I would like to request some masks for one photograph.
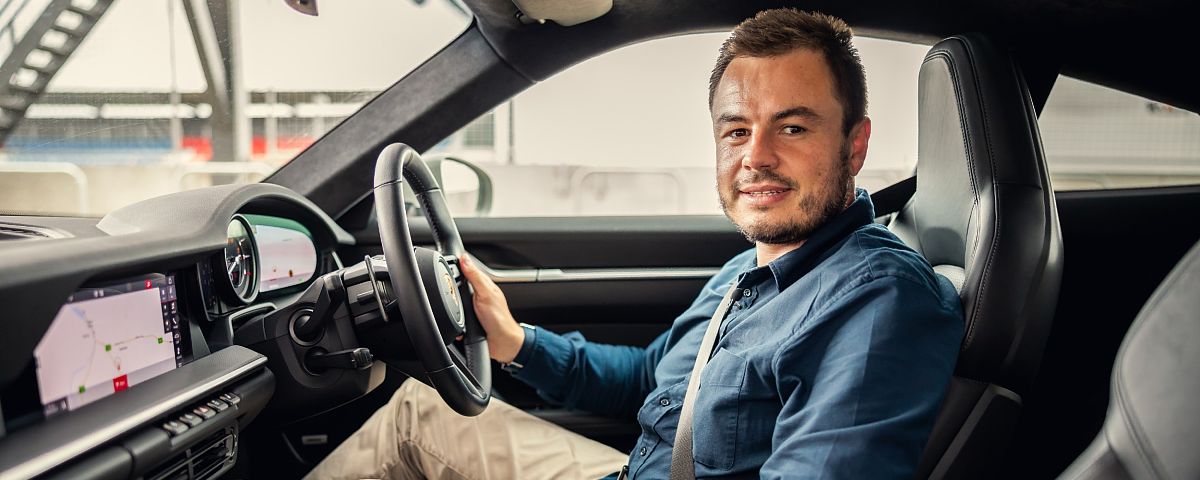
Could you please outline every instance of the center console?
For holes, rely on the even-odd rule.
[[[210,353],[184,302],[193,268],[163,273],[152,273],[84,286],[68,297],[34,350],[32,360],[23,374],[3,392],[0,412],[4,420],[4,435],[0,440],[0,478],[175,478],[206,479],[222,474],[235,464],[240,431],[265,407],[275,389],[275,380],[263,355],[240,346],[230,346]]]

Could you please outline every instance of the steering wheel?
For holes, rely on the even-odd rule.
[[[464,416],[473,416],[482,412],[490,401],[491,381],[490,358],[485,332],[475,316],[469,285],[457,265],[464,252],[462,241],[439,186],[428,167],[415,150],[401,142],[386,147],[379,155],[375,169],[373,190],[384,257],[401,318],[417,355],[432,385],[451,408]],[[414,248],[405,212],[404,187],[406,181],[411,185],[431,227],[437,249]],[[461,337],[461,353],[456,338]]]

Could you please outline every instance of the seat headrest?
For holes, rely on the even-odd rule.
[[[957,374],[1019,390],[1032,376],[1040,357],[1057,297],[1061,246],[1056,210],[1039,137],[1036,114],[1025,82],[1009,53],[983,34],[969,34],[947,38],[932,47],[919,70],[919,131],[916,193],[890,225],[894,232],[920,253],[943,275],[957,281],[966,316],[966,329]]]

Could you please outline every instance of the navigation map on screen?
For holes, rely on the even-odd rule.
[[[189,352],[184,336],[187,326],[180,325],[174,276],[154,275],[109,286],[81,290],[72,295],[61,309],[35,350],[36,374],[40,397],[46,417],[75,409],[174,369],[182,365]]]

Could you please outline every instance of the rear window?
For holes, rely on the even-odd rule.
[[[1056,190],[1086,190],[1200,184],[1200,115],[1172,106],[1113,89],[1067,77],[1060,77],[1053,88],[1039,121],[1042,139],[1053,184]]]

